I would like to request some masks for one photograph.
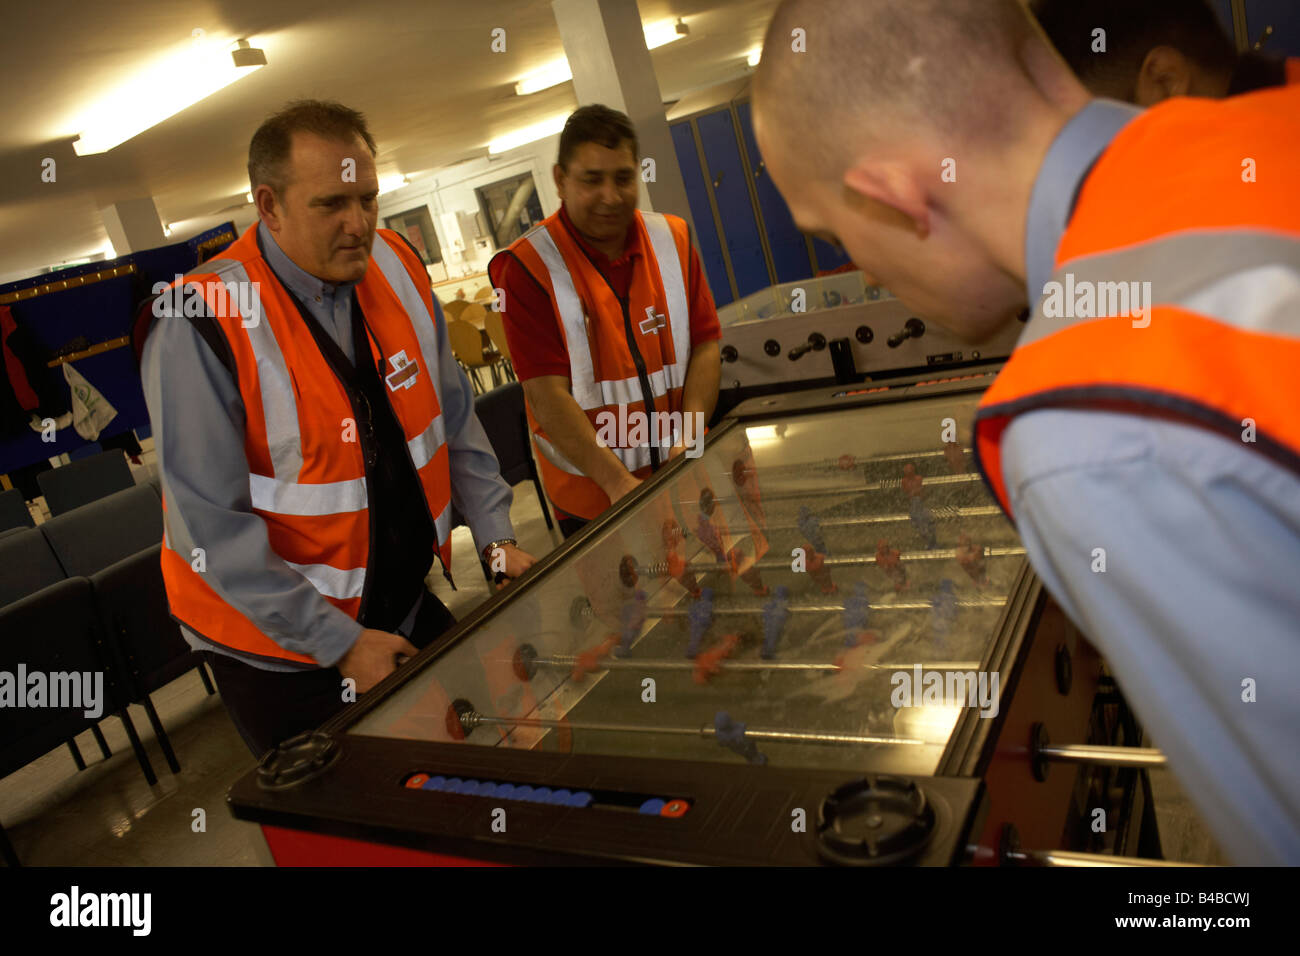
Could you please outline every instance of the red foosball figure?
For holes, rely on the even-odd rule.
[[[574,681],[582,681],[589,672],[599,669],[600,661],[609,656],[620,641],[620,635],[612,632],[603,642],[578,655],[577,661],[571,675]]]
[[[861,667],[863,663],[867,648],[877,643],[880,637],[879,632],[871,630],[857,632],[852,636],[851,643],[847,643],[846,649],[840,652],[835,659],[835,666],[842,670],[846,668]]]
[[[831,577],[830,572],[825,566],[825,555],[819,552],[808,542],[807,549],[807,570],[823,594],[836,594],[839,589]]]
[[[923,480],[921,476],[916,473],[915,464],[909,463],[904,466],[904,474],[901,480],[901,484],[904,491],[910,498],[921,497]]]
[[[669,575],[695,598],[700,596],[701,590],[693,572],[689,568],[688,562],[678,553],[678,547],[686,539],[677,521],[667,518],[663,524],[661,535],[666,551],[666,561]]]
[[[720,673],[722,668],[722,661],[731,656],[739,644],[741,638],[736,634],[732,633],[724,636],[719,644],[712,648],[697,655],[693,675],[694,681],[698,684],[706,684],[710,678]]]
[[[743,550],[738,546],[732,548],[727,555],[729,567],[733,575],[738,575],[751,589],[756,596],[766,596],[770,593],[768,587],[764,584],[756,566],[752,565],[745,571],[740,570],[744,563],[745,557]]]
[[[966,457],[960,442],[944,442],[944,455],[947,461],[950,472],[954,474],[966,473],[967,467]]]
[[[854,456],[847,454],[840,456],[837,463],[840,470],[847,471],[852,470],[856,463]]]
[[[900,565],[900,551],[890,548],[888,541],[884,539],[880,539],[877,546],[876,557],[877,566],[888,576],[893,584],[895,591],[900,591],[908,587],[907,570]]]
[[[740,459],[733,461],[732,477],[740,497],[747,507],[752,517],[761,523],[765,524],[765,516],[759,500],[756,479],[756,470]]]
[[[959,537],[958,547],[956,549],[956,560],[977,585],[981,587],[987,586],[989,582],[985,568],[985,550],[983,544],[973,544],[968,534],[962,533]]]

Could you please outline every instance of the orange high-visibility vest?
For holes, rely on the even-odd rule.
[[[1144,113],[1119,132],[1087,177],[1055,257],[1055,273],[1007,364],[984,396],[976,415],[974,450],[981,470],[1005,511],[1012,514],[1000,460],[1000,439],[1014,416],[1041,407],[1116,408],[1144,415],[1167,417],[1213,429],[1300,472],[1300,188],[1300,87],[1287,85],[1223,100],[1174,98]]]
[[[1285,68],[1286,82],[1289,84],[1300,84],[1300,57],[1289,57],[1285,63]]]
[[[571,393],[600,435],[602,422],[633,421],[631,413],[682,413],[682,395],[690,354],[690,326],[687,280],[690,258],[689,232],[685,221],[675,216],[637,211],[634,225],[645,253],[637,262],[626,303],[622,303],[563,224],[558,211],[499,254],[513,256],[548,293],[569,354]],[[609,507],[610,499],[598,485],[567,460],[547,437],[528,406],[528,416],[544,485],[556,507],[576,517],[593,519]],[[626,448],[609,445],[631,473],[644,479],[653,469],[649,442]],[[659,461],[666,460],[671,443],[659,445]]]
[[[356,620],[366,588],[370,531],[364,457],[348,395],[289,296],[260,253],[254,224],[230,247],[177,284],[200,284],[209,310],[229,346],[246,415],[245,441],[252,509],[266,522],[271,550],[308,579],[328,601]],[[378,231],[365,276],[355,289],[358,302],[378,345],[367,336],[373,360],[387,359],[388,398],[406,439],[405,449],[383,449],[386,454],[407,454],[415,467],[435,529],[440,559],[448,569],[451,562],[450,474],[442,414],[433,379],[439,369],[433,300],[425,268],[394,232]],[[191,565],[191,555],[174,550],[166,533],[162,553],[162,568],[172,615],[204,638],[244,654],[314,664],[313,658],[286,650],[225,601]]]

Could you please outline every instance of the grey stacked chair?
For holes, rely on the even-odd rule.
[[[47,675],[46,706],[0,707],[0,777],[10,774],[114,712],[121,719],[136,756],[149,784],[158,782],[126,709],[126,700],[98,623],[90,582],[81,577],[62,580],[0,609],[0,669],[17,675],[20,664],[29,675],[39,672]],[[102,683],[86,687],[81,680],[67,682],[54,676],[59,674],[86,675],[102,674]],[[63,695],[56,701],[53,695],[56,686],[68,693],[75,685],[79,699],[74,701]]]
[[[37,528],[19,530],[0,538],[0,588],[0,609],[63,581],[66,574],[43,533]],[[79,771],[85,769],[86,765],[75,739],[70,737],[66,742]],[[97,724],[90,728],[104,757],[108,758],[112,755],[105,738]]]
[[[532,455],[523,386],[518,382],[509,382],[477,397],[475,401],[475,410],[497,457],[503,479],[512,486],[526,479],[533,482],[548,530],[554,527],[547,505],[538,470]]]
[[[122,491],[47,521],[40,527],[67,575],[90,577],[100,620],[124,677],[124,692],[130,701],[143,706],[171,770],[177,774],[181,767],[149,694],[190,670],[197,668],[209,694],[215,693],[200,656],[186,644],[168,610],[160,563],[163,528],[160,500],[148,483]]]
[[[40,473],[37,480],[52,516],[61,514],[115,492],[130,488],[135,484],[123,450],[113,449]]]
[[[11,529],[35,527],[21,491],[14,487],[0,492],[0,533]]]

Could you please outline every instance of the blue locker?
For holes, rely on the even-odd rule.
[[[751,106],[747,100],[736,104],[736,112],[753,176],[761,216],[776,273],[776,283],[782,283],[812,277],[812,270],[805,236],[796,227],[788,206],[765,169],[752,127]]]
[[[848,257],[831,244],[819,239],[814,239],[813,242],[817,273],[823,273],[837,268],[846,264],[850,261]]]
[[[695,230],[695,238],[703,267],[716,305],[720,306],[730,303],[734,298],[708,194],[708,188],[701,168],[690,121],[686,120],[672,125],[670,129],[679,165],[683,178]]]
[[[696,121],[707,167],[706,174],[711,181],[739,298],[768,287],[771,283],[730,110],[724,110],[700,116]]]
[[[1272,25],[1274,33],[1262,44],[1260,52],[1281,57],[1300,57],[1300,4],[1295,0],[1245,0],[1248,44],[1252,45],[1260,39],[1266,27]]]

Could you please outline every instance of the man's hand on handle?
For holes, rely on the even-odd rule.
[[[398,654],[410,659],[419,650],[400,635],[374,629],[364,629],[350,650],[335,665],[344,677],[354,679],[357,693],[364,693],[372,688],[396,669]]]

